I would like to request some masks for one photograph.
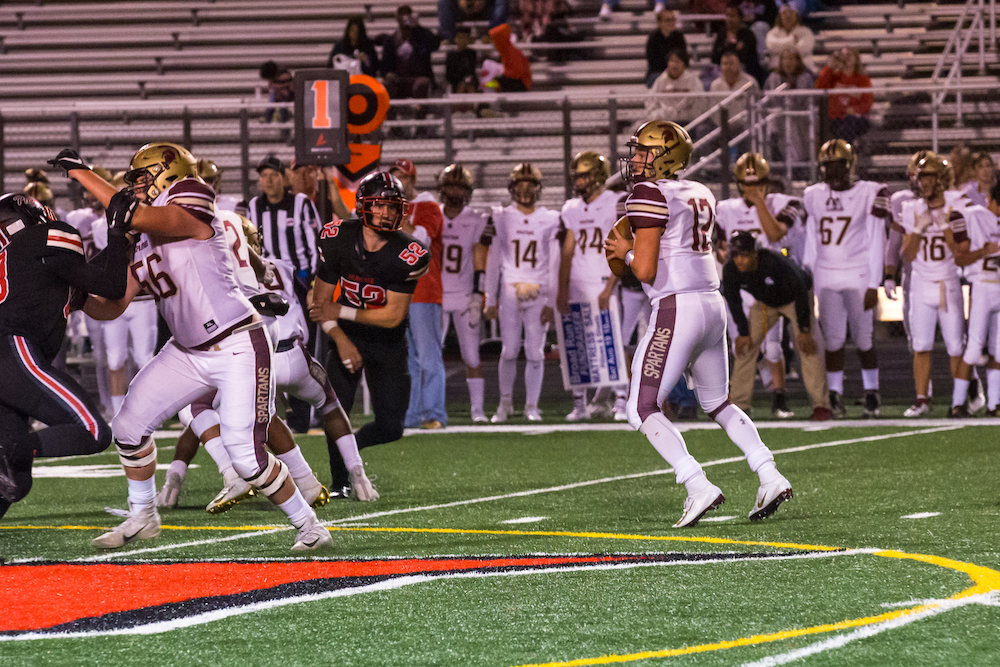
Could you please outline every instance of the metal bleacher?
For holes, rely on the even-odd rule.
[[[251,161],[271,152],[289,157],[288,124],[257,122],[266,105],[258,69],[269,58],[293,69],[322,66],[350,15],[364,14],[370,36],[393,31],[395,0],[359,4],[345,0],[179,0],[168,4],[149,0],[98,2],[34,0],[0,3],[0,113],[3,141],[0,163],[9,186],[28,166],[40,166],[61,147],[77,140],[86,158],[121,169],[139,143],[155,138],[179,141],[188,122],[194,151],[213,157],[226,171],[225,190],[236,192],[242,187],[240,129],[232,109],[246,105],[252,110],[249,134]],[[580,41],[565,45],[521,44],[533,61],[534,91],[499,105],[500,119],[458,113],[453,116],[453,157],[473,165],[483,202],[502,189],[511,164],[529,158],[553,176],[563,170],[563,112],[552,93],[574,96],[572,150],[607,150],[642,114],[645,41],[656,21],[644,0],[625,0],[608,22],[597,21],[598,0],[578,0],[571,21]],[[876,90],[928,80],[965,4],[892,2],[852,5],[810,17],[823,23],[817,34],[817,62],[823,63],[828,53],[843,46],[858,47]],[[913,150],[927,145],[929,97],[906,94],[875,105],[867,166],[877,173],[894,174]],[[428,187],[444,162],[441,113],[433,112],[416,137],[409,131],[388,132],[382,146],[386,159],[407,156],[420,166],[420,187]],[[1000,102],[993,97],[968,95],[962,127],[948,126],[951,101],[943,105],[944,141],[983,144],[999,139]],[[695,67],[708,67],[712,40],[708,18],[680,12]],[[976,65],[965,68],[963,83],[996,82],[998,60],[992,48],[984,73]],[[436,29],[436,0],[410,1],[424,25]],[[608,125],[607,98],[620,98],[617,128]],[[73,111],[86,120],[75,138],[66,117]],[[565,63],[552,57],[555,48],[574,49]],[[444,51],[437,52],[432,62],[443,79]],[[547,197],[557,202],[562,188],[549,187]],[[184,118],[184,106],[194,120]]]

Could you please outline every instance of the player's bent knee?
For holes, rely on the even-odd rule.
[[[157,454],[155,441],[151,436],[142,440],[136,445],[123,443],[119,440],[115,440],[116,449],[121,463],[125,468],[141,468],[151,464],[155,464]]]
[[[504,345],[501,350],[500,359],[506,361],[516,361],[520,352],[520,348],[516,346],[508,346]]]
[[[256,471],[248,476],[243,474],[234,461],[234,469],[252,486],[265,496],[270,497],[279,491],[289,476],[288,467],[268,451],[267,456],[267,463],[263,466],[256,466]],[[241,467],[245,468],[246,462],[241,460]]]
[[[209,429],[216,426],[220,426],[221,422],[219,415],[215,410],[204,410],[195,415],[190,422],[190,426],[192,430],[199,438]]]

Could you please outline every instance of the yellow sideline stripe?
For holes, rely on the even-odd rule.
[[[568,661],[526,664],[518,667],[571,667],[631,662],[645,659],[671,657],[756,645],[804,636],[825,633],[876,624],[915,614],[938,607],[939,603],[928,603],[909,608],[866,617],[819,625],[806,628],[794,629],[675,649],[668,649],[621,655],[607,655],[594,658],[585,658]],[[894,550],[872,552],[879,557],[914,560],[965,573],[971,578],[975,585],[952,596],[948,600],[956,600],[1000,589],[1000,572],[977,565],[931,555],[906,553]]]

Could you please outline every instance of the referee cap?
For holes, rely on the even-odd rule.
[[[729,246],[730,254],[737,255],[749,255],[755,253],[758,247],[755,236],[749,232],[745,231],[737,231],[730,237]]]

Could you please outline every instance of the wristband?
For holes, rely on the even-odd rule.
[[[338,327],[336,320],[329,320],[322,322],[321,327],[322,331],[328,335],[330,334],[333,329]]]
[[[630,266],[634,258],[634,250],[629,250],[626,254],[624,259],[626,266]]]
[[[355,320],[357,316],[357,308],[342,306],[340,310],[339,318],[351,321]]]
[[[479,270],[474,270],[473,281],[473,292],[479,294],[484,294],[485,290],[485,271]]]

